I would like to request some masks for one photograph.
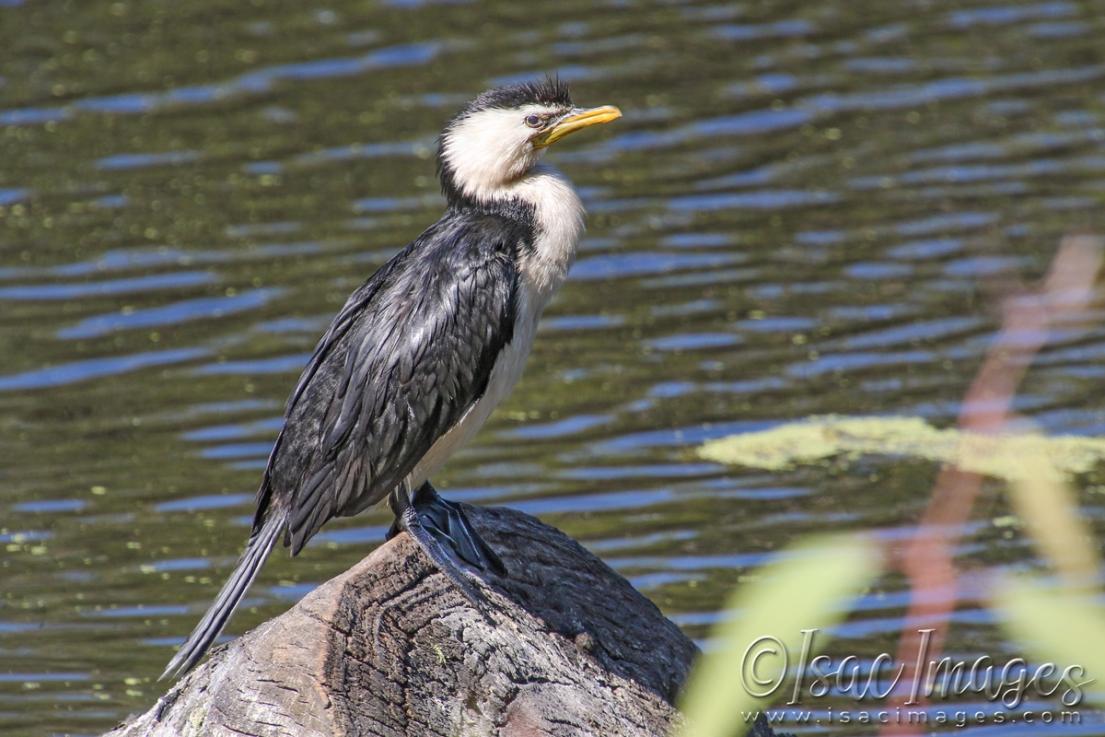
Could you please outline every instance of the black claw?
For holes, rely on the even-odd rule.
[[[401,531],[407,531],[445,576],[458,587],[469,601],[487,617],[487,600],[469,579],[478,577],[468,567],[477,571],[491,571],[501,576],[506,575],[507,571],[499,556],[475,532],[459,504],[445,500],[439,496],[430,484],[426,482],[414,495],[413,503],[403,504],[387,535],[389,540]]]
[[[481,570],[490,570],[500,576],[507,576],[507,570],[502,561],[490,546],[484,542],[471,526],[460,505],[440,498],[441,503],[447,507],[447,525],[450,538],[456,541],[458,554],[471,565]]]
[[[486,598],[466,577],[454,552],[450,547],[442,543],[435,532],[440,533],[436,528],[430,529],[419,516],[413,506],[403,512],[399,520],[399,527],[407,532],[423,550],[435,565],[464,595],[477,610],[485,612],[487,605]]]

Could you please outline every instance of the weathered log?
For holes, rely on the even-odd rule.
[[[501,555],[511,574],[483,588],[491,604],[489,618],[475,610],[404,534],[377,549],[354,567],[319,587],[293,608],[216,651],[208,661],[171,688],[155,707],[108,733],[112,737],[270,737],[518,735],[664,736],[678,717],[672,704],[697,651],[693,643],[624,579],[566,535],[516,510],[467,508],[470,520]]]

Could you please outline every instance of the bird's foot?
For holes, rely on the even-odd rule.
[[[483,610],[487,600],[468,578],[479,578],[470,569],[485,572],[489,571],[501,576],[506,575],[507,571],[499,556],[485,543],[472,527],[461,505],[441,498],[428,482],[418,489],[410,503],[401,507],[387,536],[389,540],[403,530],[407,532],[448,579],[455,584],[477,609]]]

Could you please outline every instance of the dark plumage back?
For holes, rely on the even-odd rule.
[[[329,518],[356,513],[380,500],[402,483],[432,445],[461,419],[484,392],[498,354],[512,339],[515,316],[516,252],[534,239],[532,229],[525,221],[472,211],[451,211],[424,232],[355,291],[319,343],[289,401],[284,426],[275,442],[258,495],[254,524],[245,553],[205,615],[167,667],[163,676],[186,672],[200,660],[227,623],[273,548],[283,539],[295,555]]]

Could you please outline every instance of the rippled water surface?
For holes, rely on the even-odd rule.
[[[775,550],[809,531],[875,529],[899,537],[920,514],[936,471],[930,464],[892,459],[774,473],[727,468],[696,460],[689,450],[702,440],[822,413],[918,415],[946,426],[995,328],[994,297],[1015,276],[1038,277],[1067,230],[1102,226],[1105,185],[1105,4],[1088,0],[980,2],[497,3],[198,1],[0,2],[0,545],[0,734],[96,734],[152,702],[163,686],[152,681],[217,589],[245,538],[252,497],[287,395],[316,338],[352,288],[441,212],[432,159],[436,132],[461,102],[487,85],[555,70],[574,84],[577,102],[622,106],[623,121],[560,145],[550,158],[576,182],[590,211],[589,229],[568,285],[550,309],[524,380],[471,448],[455,459],[437,481],[455,499],[520,508],[568,531],[626,575],[694,637],[704,637],[727,591]],[[1027,378],[1017,407],[1051,432],[1105,434],[1105,329],[1093,328],[1046,351]],[[298,560],[275,555],[231,629],[236,634],[277,612],[378,545],[389,519],[378,511],[328,526]],[[1019,532],[992,524],[1009,509],[991,487],[962,535],[960,565],[1031,565],[1032,553]],[[902,580],[890,575],[859,603],[839,649],[870,656],[893,647],[906,600]],[[969,589],[952,625],[952,652],[1016,654]],[[1081,480],[1083,514],[1100,533],[1105,524],[1100,478]],[[1100,734],[1099,722],[1054,733]]]

